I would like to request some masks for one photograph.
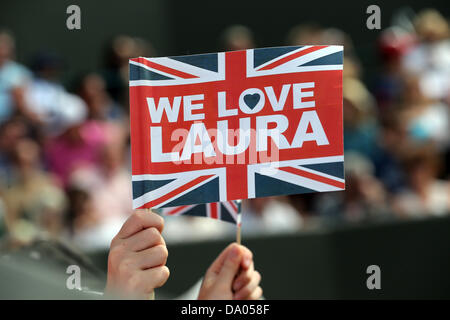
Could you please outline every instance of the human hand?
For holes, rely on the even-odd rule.
[[[198,298],[200,300],[208,299],[209,300],[256,300],[261,298],[262,294],[262,290],[259,284],[261,280],[261,276],[259,272],[254,270],[254,264],[252,254],[250,250],[243,246],[233,243],[226,248],[222,252],[209,268],[206,273],[202,284]]]
[[[153,292],[155,288],[161,287],[167,280],[170,274],[169,270],[165,265],[168,256],[168,252],[164,240],[161,235],[164,224],[163,218],[156,214],[148,210],[136,210],[126,221],[119,232],[112,240],[108,260],[108,271],[107,278],[106,293],[122,297],[145,299]]]

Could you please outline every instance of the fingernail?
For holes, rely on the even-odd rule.
[[[251,264],[251,259],[249,257],[245,257],[243,263],[243,264],[245,268],[249,268]]]
[[[240,253],[238,248],[237,247],[233,247],[230,251],[228,257],[232,260],[236,260],[238,258],[239,254]]]

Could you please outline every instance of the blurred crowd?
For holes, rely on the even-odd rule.
[[[381,32],[376,47],[379,66],[375,74],[366,74],[350,36],[339,29],[310,24],[294,26],[280,45],[340,44],[345,46],[343,81],[344,134],[346,191],[254,199],[243,202],[243,229],[245,233],[295,232],[312,226],[411,217],[438,216],[450,213],[450,32],[448,20],[435,10],[430,9],[406,15]],[[131,212],[132,204],[128,108],[128,58],[140,56],[155,56],[156,52],[147,40],[124,35],[116,36],[106,48],[104,63],[98,70],[80,75],[68,85],[60,81],[65,68],[63,58],[49,52],[38,52],[28,64],[15,60],[15,39],[9,31],[0,29],[0,233],[7,233],[23,241],[43,232],[51,236],[62,237],[85,249],[107,248],[111,239]],[[223,236],[234,232],[234,227],[208,219],[185,217],[167,218],[165,237],[170,241]],[[224,30],[221,39],[222,50],[237,50],[258,47],[252,31],[245,26],[235,25]]]

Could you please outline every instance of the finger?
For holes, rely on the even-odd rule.
[[[229,247],[229,249],[218,276],[223,283],[227,285],[231,290],[233,280],[238,272],[241,262],[242,257],[242,253],[240,247],[236,245]]]
[[[165,265],[168,255],[168,251],[165,245],[158,245],[151,248],[135,253],[136,257],[136,264],[139,269],[144,270],[151,268]]]
[[[242,246],[240,246],[243,253],[243,257],[242,259],[241,266],[243,269],[247,269],[249,268],[253,261],[253,255],[251,251],[247,248],[246,247],[241,245]]]
[[[161,287],[168,279],[170,274],[169,269],[165,266],[161,266],[159,267],[153,268],[141,271],[135,274],[129,281],[128,289],[133,293],[143,298],[147,297],[149,293],[153,292],[155,288]]]
[[[148,292],[152,292],[155,288],[158,288],[164,285],[168,279],[170,275],[170,272],[167,266],[162,266],[158,267],[149,269],[143,271],[145,277],[151,279],[150,288],[147,288]]]
[[[252,274],[250,282],[247,283],[244,287],[239,290],[234,294],[234,298],[238,300],[243,299],[245,299],[250,296],[257,287],[258,287],[261,280],[261,276],[259,272],[256,271]]]
[[[163,218],[157,214],[152,212],[149,210],[136,210],[127,220],[122,227],[117,236],[120,239],[126,239],[140,231],[147,228],[154,227],[162,232],[164,224]]]
[[[217,275],[219,274],[225,260],[229,251],[231,248],[236,246],[237,248],[238,244],[236,243],[232,243],[224,249],[211,265],[208,269],[206,276],[207,275],[212,274]]]
[[[254,273],[254,265],[252,261],[249,268],[245,270],[241,268],[241,271],[236,278],[233,283],[233,290],[236,292],[243,288],[246,285],[251,281],[253,273]]]
[[[131,251],[138,252],[155,246],[159,244],[165,245],[165,241],[157,228],[152,227],[143,230],[137,233],[126,239],[126,245]]]
[[[260,300],[262,297],[263,292],[262,288],[258,286],[246,299],[247,300]]]

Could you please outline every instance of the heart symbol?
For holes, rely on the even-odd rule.
[[[243,97],[244,101],[249,108],[252,109],[257,105],[260,100],[260,95],[257,93],[253,94],[248,94]]]

